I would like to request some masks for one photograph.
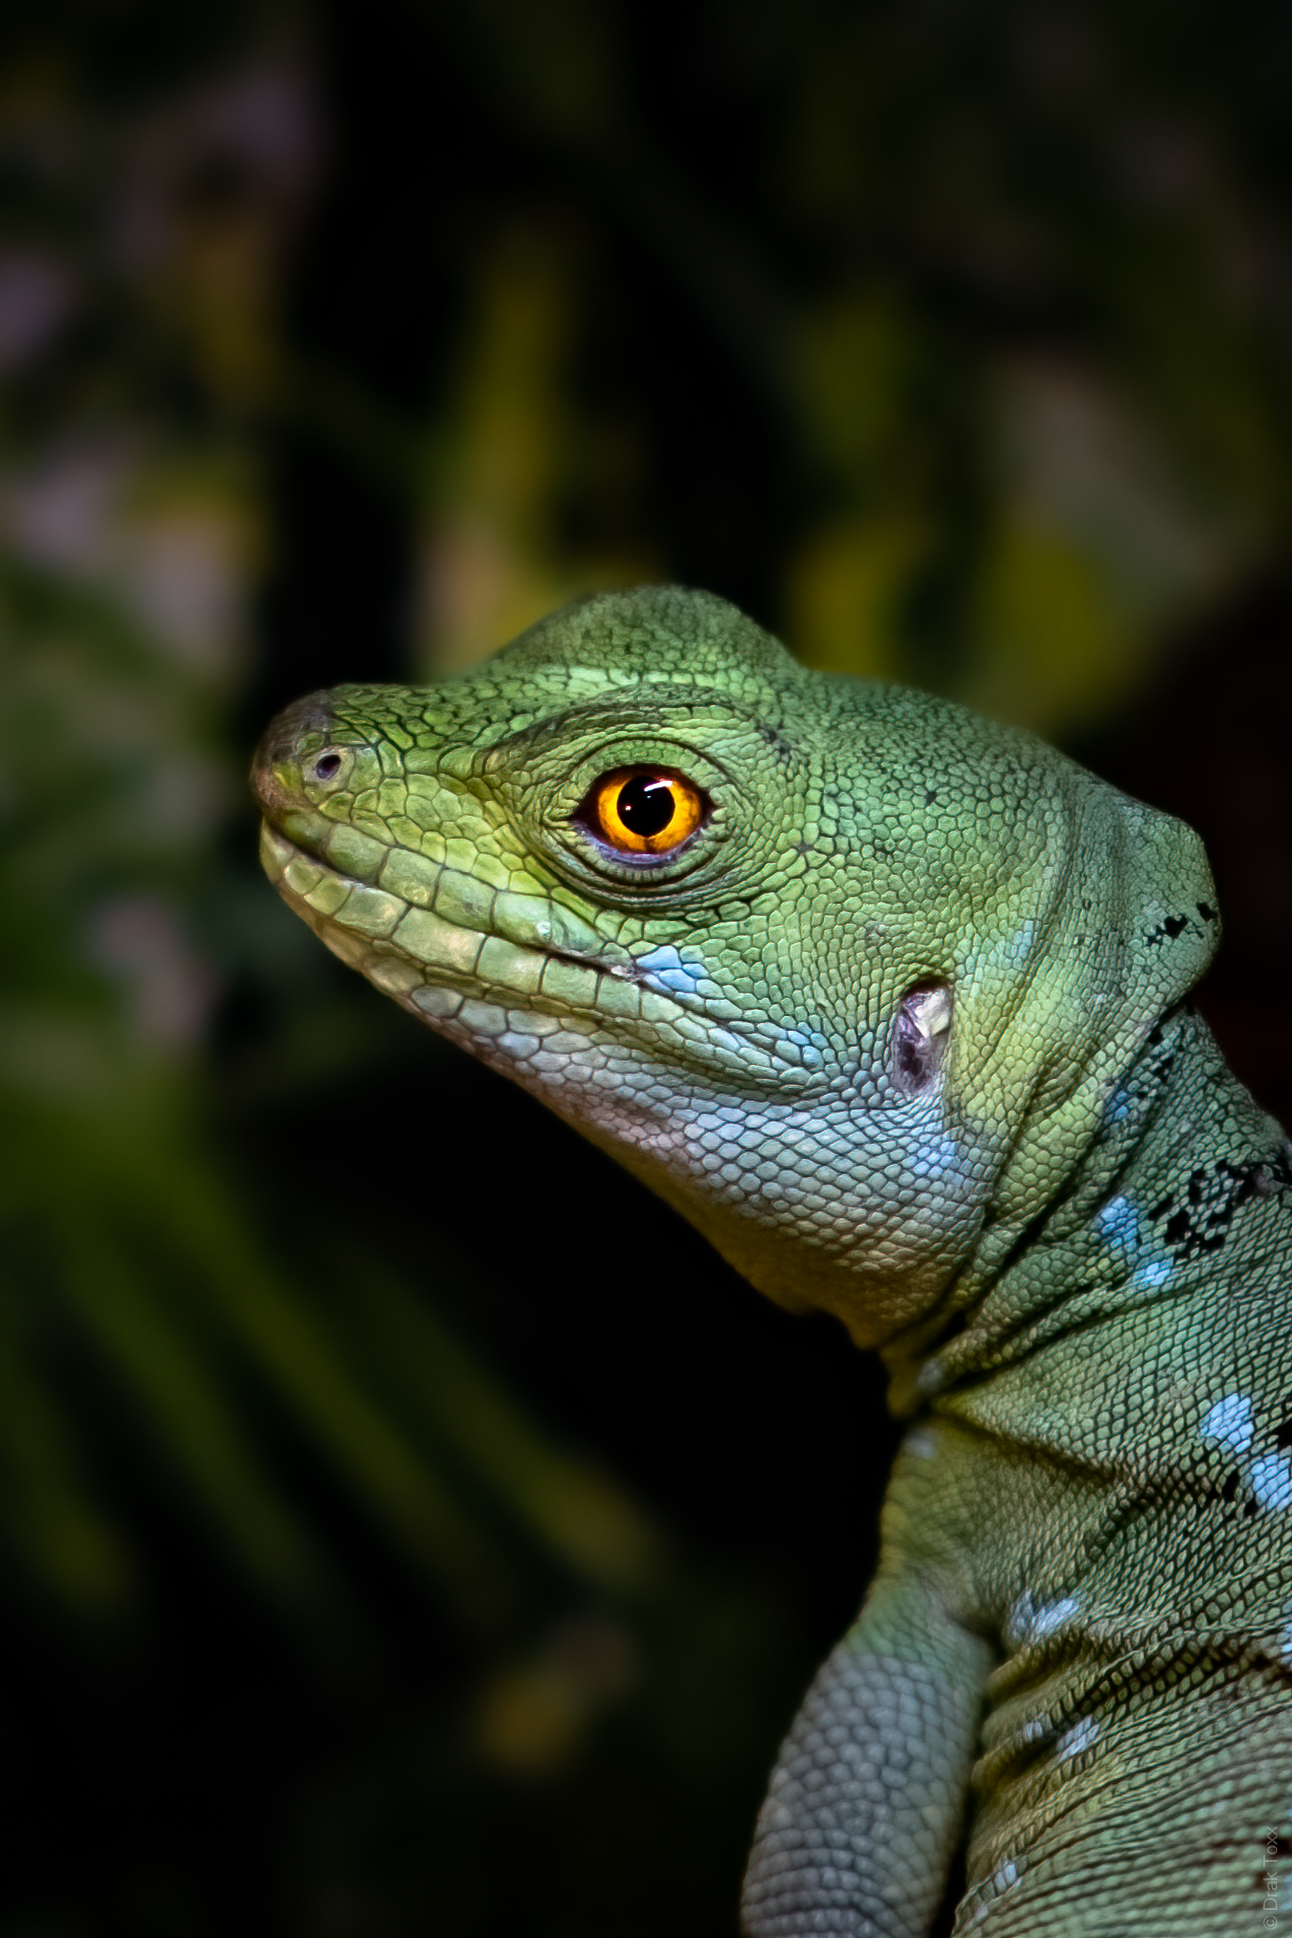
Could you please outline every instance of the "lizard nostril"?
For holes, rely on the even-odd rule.
[[[303,738],[309,734],[328,735],[335,722],[326,691],[306,696],[284,710],[270,723],[256,752],[251,773],[252,787],[265,812],[272,817],[292,804],[301,776],[299,747]],[[341,767],[343,754],[326,747],[313,765],[313,777],[328,779]],[[319,772],[319,763],[330,757],[335,759],[336,767],[325,772]]]

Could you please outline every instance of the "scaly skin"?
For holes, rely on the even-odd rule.
[[[914,692],[810,674],[733,608],[703,594],[653,589],[592,599],[544,621],[479,670],[428,689],[343,687],[298,703],[273,723],[257,758],[267,872],[333,950],[424,1021],[534,1092],[673,1203],[761,1290],[790,1309],[826,1308],[889,1363],[894,1408],[911,1420],[885,1505],[880,1570],[857,1623],[821,1671],[778,1762],[746,1882],[744,1922],[752,1938],[926,1934],[960,1845],[968,1854],[955,1931],[1011,1938],[1223,1938],[1271,1927],[1292,1794],[1292,1408],[1288,1369],[1289,1145],[1228,1072],[1185,997],[1209,959],[1217,929],[1209,870],[1190,830],[1122,796],[1031,738]],[[701,823],[673,852],[620,853],[592,809],[600,779],[624,767],[686,777]]]

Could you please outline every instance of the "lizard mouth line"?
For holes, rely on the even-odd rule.
[[[564,946],[555,936],[573,924],[566,912],[536,897],[491,891],[475,878],[445,866],[427,865],[409,880],[408,850],[389,851],[403,865],[398,888],[386,886],[387,867],[380,871],[376,882],[362,880],[294,841],[265,818],[261,838],[262,860],[280,894],[343,960],[370,973],[378,963],[406,962],[421,982],[452,986],[469,995],[489,989],[514,998],[538,995],[552,966],[586,980],[587,988],[550,990],[547,995],[563,1003],[595,996],[597,982],[612,977],[622,987],[632,987],[642,978],[630,960],[610,961],[602,951]]]
[[[738,1034],[657,984],[656,978],[559,905],[535,895],[493,890],[476,878],[392,847],[372,882],[352,876],[291,839],[266,818],[262,825],[261,854],[266,873],[286,900],[337,957],[426,1021],[449,1028],[466,1002],[517,1013],[529,1029],[545,1014],[556,1029],[562,1018],[595,1017],[601,1029],[625,1042],[640,1038],[643,1027],[668,1060],[702,1052],[706,1060],[751,1094],[791,1087],[804,1094],[815,1086],[813,1074],[798,1057],[788,1061],[778,1040]]]

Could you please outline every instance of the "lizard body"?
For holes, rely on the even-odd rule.
[[[1228,1938],[1274,1914],[1292,1799],[1292,1400],[1288,1376],[1289,1144],[1226,1069],[1188,997],[1219,931],[1206,858],[1190,829],[1121,795],[1029,736],[903,689],[809,673],[736,610],[707,595],[657,588],[590,599],[549,618],[474,672],[426,689],[342,687],[297,703],[271,726],[256,761],[266,867],[283,895],[336,953],[434,1028],[528,1087],[681,1210],[760,1289],[789,1309],[825,1308],[888,1362],[893,1407],[910,1421],[884,1506],[880,1568],[858,1621],[819,1674],[778,1761],[746,1881],[743,1916],[751,1938],[918,1938],[933,1925],[956,1851],[968,1840],[956,1938]]]

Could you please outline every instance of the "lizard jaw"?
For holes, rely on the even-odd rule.
[[[333,953],[422,1020],[533,1088],[546,1089],[522,1068],[543,1045],[543,1056],[579,1056],[576,1036],[600,1034],[628,1051],[703,1054],[717,1078],[779,1097],[817,1090],[822,1076],[802,1061],[779,1058],[775,1042],[753,1041],[695,1015],[683,1000],[559,904],[537,896],[493,891],[475,878],[395,848],[373,883],[348,874],[294,841],[266,818],[261,833],[261,862],[285,902],[310,925]],[[404,895],[385,885],[398,879]]]

